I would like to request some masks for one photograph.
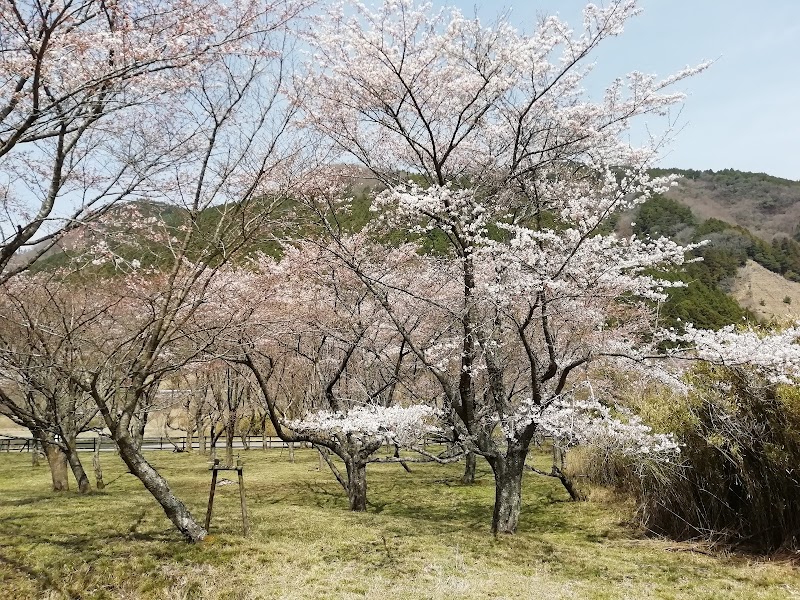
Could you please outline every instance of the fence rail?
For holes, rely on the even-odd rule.
[[[142,450],[148,450],[186,451],[189,442],[187,437],[144,437],[142,443]],[[275,436],[267,436],[266,440],[261,436],[247,436],[244,440],[240,437],[235,437],[233,445],[234,449],[260,449],[265,447],[271,449],[288,448],[288,443]],[[36,441],[32,438],[5,436],[0,436],[0,453],[23,452],[32,452]],[[116,445],[113,440],[107,437],[79,437],[76,441],[77,451],[111,451],[116,450]],[[191,443],[192,449],[200,449],[200,442],[194,437]],[[214,446],[218,449],[224,448],[224,440],[220,439]],[[205,442],[208,449],[212,446],[208,437]]]

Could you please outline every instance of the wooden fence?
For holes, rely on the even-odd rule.
[[[141,448],[146,451],[153,450],[187,451],[188,437],[144,437]],[[0,453],[21,452],[31,452],[35,446],[32,438],[6,436],[0,436]],[[76,443],[78,451],[94,451],[99,445],[99,450],[104,451],[116,450],[116,444],[109,437],[78,437]],[[247,448],[260,449],[264,447],[264,438],[260,436],[246,436],[246,445],[240,436],[235,438],[233,448],[239,450]],[[289,448],[287,443],[274,436],[267,436],[266,441],[266,447],[271,449]],[[199,449],[199,441],[195,437],[192,441],[192,449]],[[224,449],[224,440],[219,439],[216,444],[216,449]],[[211,448],[210,438],[206,438],[206,447]]]

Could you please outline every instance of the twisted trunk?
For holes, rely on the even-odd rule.
[[[512,534],[516,532],[518,525],[521,507],[522,483],[525,461],[528,450],[527,444],[510,444],[505,455],[494,456],[488,459],[493,471],[495,479],[495,501],[492,522],[492,534]]]
[[[359,512],[366,511],[367,497],[366,463],[356,458],[352,458],[345,461],[347,472],[347,482],[346,489],[348,496],[350,510]]]
[[[79,493],[87,493],[91,491],[91,487],[89,479],[78,456],[74,441],[67,442],[67,451],[66,453],[68,462],[78,485]]]
[[[58,492],[69,490],[68,469],[68,463],[67,456],[61,447],[53,443],[43,442],[44,453],[50,469],[52,482],[52,490]]]

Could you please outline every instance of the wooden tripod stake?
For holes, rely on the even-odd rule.
[[[213,504],[217,482],[217,475],[219,471],[237,471],[240,497],[243,527],[244,536],[249,534],[249,525],[246,504],[243,477],[243,467],[241,458],[237,458],[236,466],[227,467],[220,465],[220,459],[215,458],[213,463],[210,468],[212,472],[212,477],[208,505],[205,522],[205,528],[208,533],[210,528]]]

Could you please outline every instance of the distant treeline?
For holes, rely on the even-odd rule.
[[[689,179],[695,180],[704,179],[722,184],[733,184],[746,182],[755,183],[765,183],[788,186],[796,186],[800,187],[800,181],[796,181],[778,177],[763,173],[741,171],[733,169],[724,169],[716,171],[710,169],[706,170],[684,169],[671,168],[661,169],[650,169],[649,172],[652,176],[662,176],[670,174],[677,174]]]

